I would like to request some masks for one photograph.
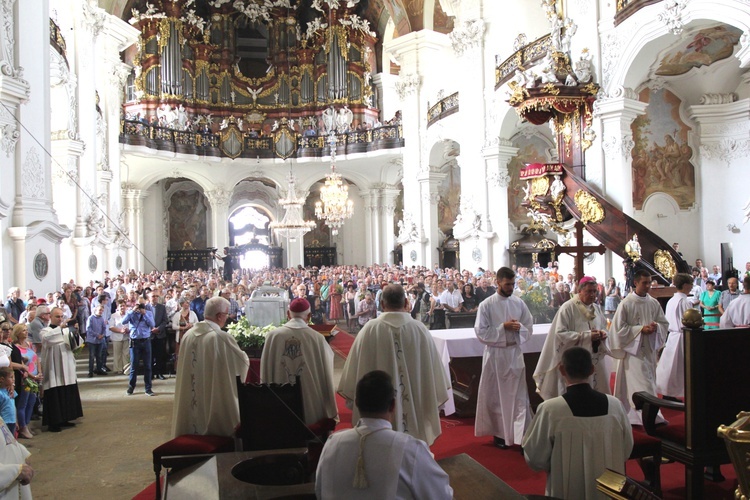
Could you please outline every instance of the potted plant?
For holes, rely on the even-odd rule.
[[[228,326],[227,330],[236,340],[240,348],[248,354],[248,357],[260,358],[266,338],[268,333],[280,325],[267,325],[263,327],[254,326],[250,325],[246,317],[242,316],[238,321]]]

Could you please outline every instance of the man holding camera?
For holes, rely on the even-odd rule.
[[[154,396],[152,389],[152,367],[151,330],[155,325],[152,312],[147,310],[146,305],[141,302],[128,312],[122,320],[123,325],[129,325],[130,349],[130,353],[131,367],[127,392],[128,396],[133,394],[136,384],[139,361],[143,358],[144,370],[145,395]]]

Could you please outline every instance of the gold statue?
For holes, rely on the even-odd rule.
[[[637,234],[634,233],[630,241],[627,242],[625,246],[625,251],[628,256],[636,263],[641,257],[641,247],[638,241]]]

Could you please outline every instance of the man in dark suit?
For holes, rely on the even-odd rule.
[[[159,296],[157,292],[149,292],[149,302],[154,320],[154,326],[151,330],[152,357],[153,363],[153,378],[157,378],[161,380],[165,379],[164,374],[166,370],[166,330],[168,322],[166,307],[159,303]]]

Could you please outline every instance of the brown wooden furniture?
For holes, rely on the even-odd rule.
[[[451,312],[446,312],[446,326],[448,329],[455,328],[473,328],[475,324],[476,320],[476,312],[457,312],[459,313]]]
[[[238,435],[242,441],[243,451],[248,451],[305,447],[307,442],[311,437],[305,423],[300,378],[296,378],[296,384],[244,384],[237,376],[237,388],[241,423]]]
[[[688,498],[694,499],[703,498],[704,466],[714,466],[712,480],[722,480],[717,465],[730,462],[724,442],[717,435],[717,428],[722,424],[728,424],[734,421],[737,414],[745,408],[750,400],[750,372],[747,368],[747,361],[750,350],[750,328],[711,330],[684,328],[685,372],[685,404],[667,401],[643,392],[634,393],[633,398],[636,407],[643,410],[643,422],[647,433],[662,440],[662,452],[664,457],[685,464],[685,479]],[[678,411],[677,417],[670,417],[670,424],[657,426],[654,422],[660,407]]]

